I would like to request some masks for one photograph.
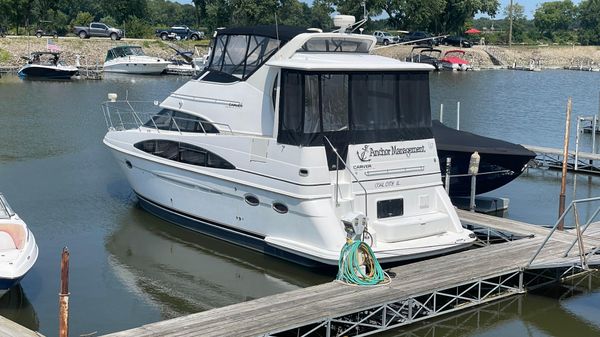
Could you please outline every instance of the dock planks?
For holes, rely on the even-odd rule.
[[[254,300],[169,320],[145,325],[138,328],[106,335],[112,337],[142,336],[146,337],[165,336],[261,336],[311,324],[319,321],[326,317],[339,317],[371,308],[394,301],[430,293],[439,289],[446,289],[474,280],[522,271],[550,231],[545,228],[516,221],[467,212],[458,211],[463,222],[528,236],[528,238],[461,252],[396,267],[388,271],[393,275],[391,284],[373,287],[360,287],[343,284],[335,281],[320,285]],[[564,252],[575,237],[574,233],[563,232],[554,234],[533,263],[530,268],[546,268],[550,265],[555,266],[571,266],[579,263],[576,246],[568,257],[563,257]],[[585,247],[596,247],[600,245],[600,230],[591,229],[584,239]],[[600,264],[600,259],[594,257],[593,263]]]
[[[43,335],[37,332],[28,329],[0,315],[0,336],[7,337],[43,337]]]

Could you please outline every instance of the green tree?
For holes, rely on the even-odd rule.
[[[429,25],[429,29],[435,32],[452,33],[460,34],[464,32],[466,21],[473,18],[477,13],[486,14],[491,16],[495,16],[499,7],[499,0],[447,0],[444,11]]]
[[[444,13],[446,2],[445,0],[381,0],[376,3],[389,17],[388,22],[391,27],[397,29],[422,29],[431,26],[435,19]]]
[[[334,12],[333,5],[331,1],[325,0],[314,0],[311,9],[310,17],[311,19],[309,26],[311,27],[323,29],[325,31],[330,31],[333,26],[333,22],[330,15]]]
[[[524,6],[518,3],[514,3],[512,7],[512,12],[513,24],[512,28],[513,42],[522,42],[523,40],[526,25],[528,21],[524,10]],[[510,26],[509,25],[509,20],[511,13],[510,5],[508,5],[504,8],[503,13],[505,16],[506,23],[506,27]]]
[[[584,0],[579,4],[578,9],[579,33],[579,42],[588,45],[600,45],[600,1],[594,0]]]
[[[232,14],[232,25],[245,26],[261,24],[275,24],[275,12],[276,14],[280,3],[276,0],[249,1],[245,0],[231,0]]]
[[[150,38],[154,36],[153,32],[153,28],[142,19],[135,16],[129,16],[123,23],[123,27],[125,31],[126,36],[132,38]]]
[[[547,38],[553,40],[560,35],[564,35],[566,31],[572,28],[575,22],[576,10],[576,6],[569,0],[564,1],[544,2],[537,9],[534,14],[534,26]]]
[[[94,16],[91,13],[87,12],[78,12],[76,16],[71,22],[71,26],[89,26],[91,22],[95,21],[94,20]]]
[[[211,30],[215,30],[216,28],[229,26],[231,23],[231,19],[233,11],[233,8],[231,4],[228,0],[212,0],[207,2],[206,10],[207,12],[207,16],[205,25]]]

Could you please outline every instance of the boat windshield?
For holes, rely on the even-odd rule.
[[[14,216],[14,212],[9,205],[5,198],[1,193],[0,196],[0,219],[9,219],[13,214]]]
[[[425,71],[365,72],[310,72],[282,69],[278,142],[286,144],[308,146],[323,146],[322,135],[328,135],[343,139],[351,144],[432,138],[429,83],[429,73]]]
[[[145,55],[142,48],[138,46],[124,46],[122,47],[117,47],[109,50],[107,53],[106,61],[121,57],[134,56],[143,56]]]
[[[247,78],[276,52],[280,46],[280,41],[276,39],[264,36],[252,35],[243,35],[221,35],[217,36],[214,42],[214,49],[210,64],[208,67],[209,70],[217,71],[237,77],[244,80]]]
[[[341,37],[314,37],[305,42],[298,52],[335,52],[368,53],[373,42],[372,40]]]

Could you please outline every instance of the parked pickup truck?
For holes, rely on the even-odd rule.
[[[74,26],[74,31],[76,35],[83,39],[93,37],[109,37],[113,40],[120,40],[124,34],[122,30],[115,28],[109,26],[103,23],[92,22],[89,27],[79,26]]]
[[[373,36],[377,38],[377,43],[380,44],[387,45],[397,43],[401,40],[398,36],[394,36],[387,32],[381,31],[374,31]]]
[[[204,32],[193,30],[186,26],[174,26],[167,29],[156,29],[156,36],[161,38],[163,40],[188,40],[186,39],[193,40],[199,40],[204,38]]]

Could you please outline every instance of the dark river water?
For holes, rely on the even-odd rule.
[[[188,78],[107,76],[101,81],[72,81],[64,82],[22,81],[12,76],[4,76],[0,81],[0,190],[36,235],[40,251],[38,262],[18,287],[0,299],[0,314],[51,337],[58,334],[58,306],[60,251],[67,245],[71,255],[70,286],[70,329],[72,337],[95,332],[102,334],[328,281],[333,276],[324,275],[184,230],[162,221],[139,209],[124,177],[102,142],[106,127],[100,106],[108,92],[117,92],[120,98],[145,101],[161,100],[185,82]],[[456,126],[456,102],[461,101],[460,129],[519,143],[556,147],[562,146],[567,96],[573,96],[573,115],[597,114],[600,77],[597,73],[554,71],[536,72],[483,71],[479,72],[433,74],[431,83],[433,116],[438,119],[440,103],[444,103],[444,123]],[[385,335],[397,336],[600,336],[600,277],[592,275],[578,284],[515,297],[483,307],[419,324]],[[556,171],[532,169],[510,184],[489,194],[511,198],[510,208],[505,216],[539,224],[553,224],[556,219],[560,181]],[[600,196],[600,178],[569,174],[567,199]],[[581,143],[584,148],[590,145],[590,135],[583,135]]]

